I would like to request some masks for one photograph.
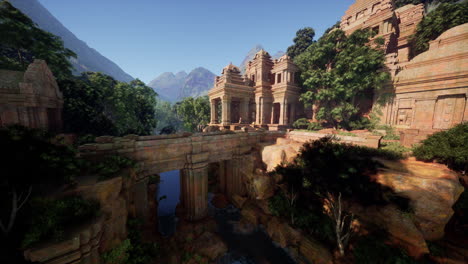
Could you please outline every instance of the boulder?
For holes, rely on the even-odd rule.
[[[241,210],[241,214],[243,218],[244,219],[253,225],[256,226],[259,224],[259,217],[258,217],[261,212],[259,209],[251,204],[248,204]]]
[[[255,175],[257,176],[253,178],[250,183],[251,187],[250,189],[252,193],[251,194],[255,199],[260,200],[264,200],[268,199],[274,195],[275,189],[275,181],[273,177],[266,175]]]
[[[331,264],[333,263],[333,259],[332,255],[327,248],[326,248],[318,242],[310,238],[308,238],[304,237],[301,241],[299,248],[299,251],[304,258],[307,259],[308,262],[316,264]]]
[[[286,223],[281,221],[276,217],[272,217],[270,221],[267,224],[267,232],[273,241],[279,243],[281,247],[285,248],[289,246],[294,246],[298,245],[302,238],[302,236],[300,232],[294,229]]]
[[[414,158],[398,162],[394,161],[378,160],[386,166],[376,175],[377,181],[382,184],[391,188],[400,195],[410,199],[410,204],[414,212],[414,222],[426,240],[436,240],[441,239],[444,235],[444,228],[454,213],[452,207],[462,193],[464,189],[460,183],[458,174],[443,165],[435,163],[428,163],[417,161]]]
[[[357,204],[350,205],[350,211],[359,217],[359,219],[370,224],[383,228],[392,236],[394,242],[405,248],[407,250],[408,254],[414,257],[419,257],[430,252],[423,236],[414,223],[410,214],[401,211],[393,205],[389,205],[382,207],[372,206],[364,207]]]
[[[278,165],[287,163],[292,162],[297,155],[298,155],[299,151],[303,144],[301,143],[286,139],[278,138],[276,145],[264,146],[262,153],[262,158],[267,167],[267,171],[273,171]]]
[[[215,132],[220,131],[220,128],[217,126],[208,126],[204,128],[203,131],[205,133]]]
[[[234,205],[235,206],[240,209],[242,208],[247,200],[247,198],[240,196],[236,194],[235,193],[232,197],[232,201]]]
[[[127,230],[126,225],[128,212],[127,203],[125,199],[121,194],[123,183],[122,177],[116,177],[108,180],[97,182],[90,182],[86,184],[80,184],[77,188],[76,192],[86,199],[90,199],[97,200],[100,204],[101,210],[104,216],[104,231],[101,239],[100,246],[103,251],[108,250],[121,243],[127,237]]]
[[[211,260],[214,260],[223,255],[227,252],[227,247],[221,238],[213,233],[209,232],[204,232],[201,236],[196,239],[193,244],[193,251],[201,255],[205,256]]]

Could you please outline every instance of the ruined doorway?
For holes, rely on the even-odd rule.
[[[440,96],[437,98],[434,116],[434,123],[433,128],[438,129],[448,129],[459,123],[463,122],[463,118],[466,102],[466,98],[464,94],[460,94],[458,95],[452,95]]]
[[[281,108],[280,103],[274,103],[273,106],[273,122],[271,123],[275,124],[279,124],[280,116],[280,110]]]

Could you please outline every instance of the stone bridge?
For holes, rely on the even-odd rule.
[[[245,167],[253,168],[253,154],[260,143],[275,142],[276,138],[285,136],[285,132],[257,132],[230,131],[222,132],[195,134],[188,133],[171,135],[151,136],[142,136],[130,135],[123,137],[97,137],[96,143],[80,146],[80,156],[91,159],[98,159],[104,156],[118,154],[137,161],[138,167],[138,179],[144,179],[148,176],[174,170],[181,170],[181,203],[189,220],[197,220],[203,218],[207,213],[208,175],[208,165],[212,163],[219,163],[220,189],[231,199],[234,194],[245,195],[246,191],[243,182],[246,172]],[[135,195],[146,195],[144,180],[141,191]],[[147,197],[141,197],[142,202]],[[245,166],[250,163],[252,166]],[[144,209],[140,209],[143,214]]]

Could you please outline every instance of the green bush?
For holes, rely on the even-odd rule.
[[[301,118],[297,120],[293,123],[293,127],[299,129],[307,129],[310,123],[308,119],[306,118]]]
[[[102,160],[93,162],[89,161],[84,161],[83,159],[81,166],[82,174],[91,174],[98,175],[98,179],[100,181],[112,178],[119,174],[117,173],[123,169],[130,168],[136,168],[136,162],[126,157],[117,155],[110,155],[112,156],[107,156]]]
[[[463,1],[459,3],[445,3],[441,4],[433,11],[427,14],[418,25],[415,33],[409,40],[411,49],[410,50],[411,56],[413,57],[429,49],[429,42],[436,39],[445,31],[456,26],[464,24],[468,22],[468,1]]]
[[[304,144],[294,164],[278,166],[275,172],[284,175],[285,179],[292,182],[287,184],[293,185],[295,190],[306,189],[325,198],[328,192],[336,195],[340,193],[347,199],[351,199],[356,200],[364,205],[377,204],[385,204],[398,201],[398,204],[402,205],[403,209],[407,209],[407,202],[400,200],[405,199],[397,196],[390,188],[381,185],[371,180],[369,176],[375,173],[381,164],[371,158],[376,157],[380,157],[390,159],[400,159],[400,156],[392,152],[364,147],[337,143],[331,138],[324,138]],[[304,182],[307,182],[309,187],[305,189]]]
[[[307,130],[315,131],[323,129],[323,128],[320,123],[316,122],[312,122],[307,126]]]
[[[141,231],[143,223],[141,219],[134,218],[130,218],[127,223],[128,231],[128,238],[130,241],[132,246],[128,252],[129,256],[129,260],[126,264],[146,264],[152,262],[150,261],[159,256],[160,256],[160,248],[158,244],[149,242],[143,242],[142,235]]]
[[[422,141],[420,145],[416,146],[413,151],[414,156],[419,160],[428,161],[435,161],[446,164],[451,168],[457,170],[464,171],[468,171],[468,122],[465,122],[454,127],[446,131],[442,131],[434,134]]]
[[[294,226],[304,230],[315,238],[327,244],[332,245],[334,241],[334,232],[332,220],[322,212],[323,205],[320,203],[314,203],[310,201],[305,202],[298,200],[294,207],[291,208],[286,198],[281,194],[277,194],[269,199],[268,204],[270,212],[276,216],[281,217],[290,223],[290,216],[292,212],[294,216]]]
[[[380,125],[376,127],[376,129],[381,130],[385,130],[386,132],[382,139],[385,140],[400,140],[400,137],[392,126],[388,125]]]
[[[383,142],[382,144],[381,142],[381,147],[382,151],[386,151],[395,153],[395,155],[399,155],[404,156],[408,154],[413,149],[402,146],[399,142]]]
[[[67,229],[77,225],[79,225],[98,216],[100,207],[98,201],[86,200],[77,196],[70,196],[55,200],[48,198],[36,198],[31,201],[32,213],[32,218],[30,219],[28,232],[26,233],[22,243],[22,247],[26,248],[40,241],[51,239],[57,241],[64,239],[64,234]]]
[[[102,259],[103,263],[114,264],[127,264],[129,259],[129,254],[127,253],[131,250],[132,246],[131,243],[129,239],[126,239],[119,245],[111,250],[107,252],[102,255]]]

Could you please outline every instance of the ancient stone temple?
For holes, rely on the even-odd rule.
[[[261,50],[255,56],[253,60],[248,63],[245,74],[241,76],[239,68],[231,64],[224,68],[221,76],[216,77],[214,87],[209,91],[209,95],[211,104],[211,121],[210,125],[217,126],[240,126],[250,124],[274,130],[283,129],[291,125],[295,120],[298,112],[299,102],[298,100],[300,91],[298,84],[298,67],[294,64],[289,56],[285,55],[273,61],[267,51]]]
[[[385,90],[375,96],[374,101],[374,108],[379,107],[382,112],[381,122],[398,128],[402,133],[402,143],[408,146],[421,140],[434,132],[450,128],[457,124],[468,120],[468,108],[466,104],[468,93],[468,49],[468,24],[461,25],[447,31],[430,43],[429,50],[413,58],[409,57],[409,37],[413,35],[419,22],[423,19],[425,10],[423,4],[414,5],[410,4],[396,9],[392,0],[357,0],[346,12],[341,21],[341,27],[348,35],[358,29],[370,29],[377,33],[375,37],[384,37],[385,43],[386,65],[392,76],[392,81]],[[378,98],[388,98],[383,106],[376,103]]]
[[[44,60],[36,60],[30,64],[25,72],[5,70],[0,70],[0,126],[15,124],[20,124],[29,127],[47,129],[53,131],[60,131],[62,127],[62,119],[63,97],[52,73]]]

